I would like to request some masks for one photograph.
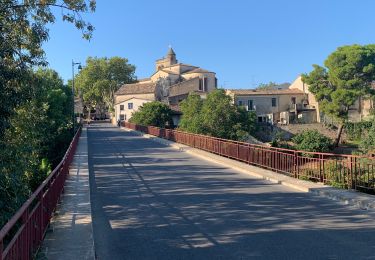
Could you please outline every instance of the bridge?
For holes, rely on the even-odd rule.
[[[87,128],[87,139],[92,231],[91,237],[94,245],[96,259],[288,259],[366,259],[374,257],[375,233],[375,220],[373,210],[366,211],[328,199],[255,177],[251,174],[198,157],[143,137],[132,131],[125,131],[107,124],[93,124]],[[68,252],[62,248],[60,256],[52,259],[67,259]],[[79,223],[75,222],[72,232],[68,231],[68,236],[79,235],[73,231],[79,228]],[[47,239],[60,240],[53,232],[47,232]],[[2,259],[12,259],[3,254]]]

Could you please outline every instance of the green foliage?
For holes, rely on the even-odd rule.
[[[375,45],[366,45],[364,46],[356,45],[340,47],[325,60],[325,67],[313,65],[314,69],[308,74],[302,75],[302,80],[309,85],[309,91],[315,95],[320,105],[320,110],[324,113],[335,118],[343,124],[347,121],[349,108],[360,96],[372,95],[371,84],[375,79],[375,67],[374,63],[375,57]],[[335,143],[338,144],[341,134],[341,129],[339,126],[337,139]]]
[[[91,11],[94,12],[96,5],[94,0],[87,1],[85,0],[50,0],[46,1],[34,0],[23,1],[17,0],[0,1],[0,15],[1,19],[0,24],[1,31],[0,36],[0,42],[1,58],[4,58],[3,62],[13,66],[20,62],[23,65],[45,65],[44,52],[42,48],[42,44],[49,39],[49,32],[48,25],[54,23],[56,18],[52,8],[61,10],[62,19],[75,25],[77,29],[81,30],[84,38],[90,39],[94,28],[91,24],[84,21],[80,13]]]
[[[183,114],[179,126],[181,130],[189,132],[208,135],[222,138],[246,141],[249,134],[255,132],[256,126],[256,117],[255,113],[246,111],[245,109],[234,105],[231,98],[222,90],[216,90],[209,93],[206,99],[202,100],[199,95],[193,93],[185,100],[181,102],[181,110]]]
[[[203,104],[200,116],[202,122],[203,130],[207,135],[214,136],[221,138],[232,139],[236,134],[233,130],[235,124],[237,124],[236,119],[238,115],[237,114],[236,106],[233,105],[231,97],[225,94],[224,90],[215,90],[207,95],[207,97]],[[234,130],[238,130],[237,128]]]
[[[345,131],[349,140],[359,140],[366,135],[368,131],[371,127],[372,126],[372,122],[370,121],[363,121],[359,122],[346,122],[345,125]]]
[[[0,149],[0,196],[5,209],[1,208],[0,226],[5,222],[12,213],[21,206],[28,194],[37,188],[51,170],[58,164],[65,152],[72,137],[71,125],[72,105],[72,99],[71,92],[68,88],[64,86],[62,80],[57,73],[51,70],[39,70],[31,74],[27,92],[28,100],[19,105],[15,110],[9,121],[9,126],[5,131],[1,146],[5,149]],[[17,185],[13,185],[16,181]]]
[[[167,126],[172,128],[173,124],[172,115],[172,110],[165,104],[161,102],[157,101],[152,101],[154,102],[149,102],[140,107],[139,110],[133,113],[129,121],[136,124],[147,126],[154,126],[163,128]]]
[[[256,88],[256,90],[268,90],[283,89],[288,88],[290,85],[290,83],[283,83],[279,84],[274,82],[270,82],[268,83],[263,83],[259,84]]]
[[[31,69],[41,65],[46,65],[45,54],[42,47],[49,37],[49,26],[56,21],[54,9],[61,11],[62,19],[71,23],[82,32],[83,37],[87,39],[91,38],[94,27],[82,19],[81,13],[95,10],[95,0],[50,0],[46,1],[34,0],[23,1],[17,0],[9,0],[0,2],[0,140],[0,227],[7,221],[22,204],[30,193],[45,176],[49,169],[48,164],[54,165],[59,160],[71,138],[70,132],[72,107],[70,90],[64,87],[61,80],[55,72],[49,71],[38,71],[34,73]]]
[[[180,107],[183,114],[183,115],[179,123],[179,128],[185,131],[198,134],[203,132],[201,120],[200,115],[201,117],[201,112],[203,104],[203,101],[199,95],[195,93],[191,93],[187,98],[180,103]]]
[[[361,141],[359,146],[360,150],[360,152],[364,154],[371,153],[375,153],[375,122],[372,122],[372,124],[368,131],[367,135],[361,139]]]
[[[321,134],[316,130],[307,130],[295,135],[292,139],[292,141],[296,144],[295,147],[298,150],[312,152],[326,152],[330,151],[332,144],[332,140],[329,138]]]
[[[87,108],[98,108],[103,114],[105,109],[108,109],[113,112],[115,93],[121,86],[123,84],[131,83],[135,81],[134,71],[135,73],[135,66],[128,63],[128,59],[119,57],[105,58],[88,57],[86,61],[86,65],[79,73],[76,78],[75,85],[76,89],[82,92],[84,104]]]
[[[344,188],[344,189],[348,188],[348,175],[349,169],[342,164],[342,162],[335,160],[337,161],[326,161],[324,167],[324,173],[326,176],[328,184],[334,187],[339,188]]]
[[[258,90],[269,90],[274,89],[279,85],[274,82],[270,82],[268,83],[263,83],[259,84],[257,88],[255,89]]]

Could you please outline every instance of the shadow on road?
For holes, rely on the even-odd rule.
[[[95,243],[98,259],[251,259],[255,258],[264,259],[352,259],[373,258],[375,249],[374,218],[366,212],[343,206],[330,200],[295,191],[288,188],[251,177],[178,151],[149,140],[104,124],[89,126],[89,154],[91,197]]]

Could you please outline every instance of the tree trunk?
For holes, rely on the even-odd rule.
[[[345,124],[341,123],[338,128],[336,138],[334,143],[334,147],[338,147],[341,137],[344,125]]]

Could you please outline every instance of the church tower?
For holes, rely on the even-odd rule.
[[[176,55],[173,49],[170,47],[168,51],[167,56],[166,58],[169,64],[170,65],[168,66],[173,65],[177,63]]]
[[[176,54],[175,54],[174,50],[170,47],[166,56],[167,57],[161,58],[163,59],[156,60],[156,71],[157,71],[165,67],[168,67],[172,65],[177,64]]]

